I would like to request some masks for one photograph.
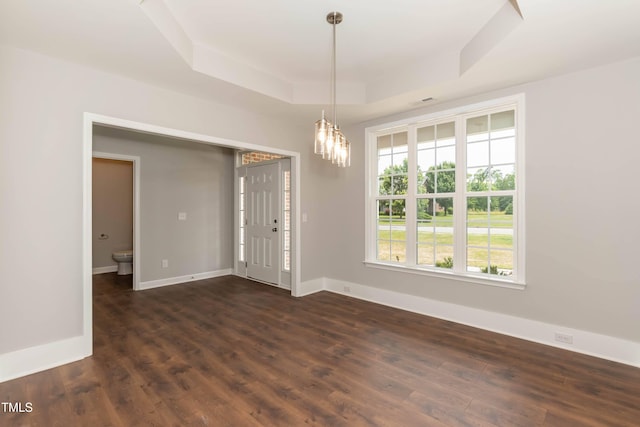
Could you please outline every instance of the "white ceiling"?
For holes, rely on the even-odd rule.
[[[417,108],[422,98],[433,97],[435,103],[640,55],[640,0],[396,0],[305,1],[297,0],[4,0],[0,4],[0,44],[33,50],[218,102],[275,114],[289,114],[313,119],[328,102],[331,42],[331,26],[324,20],[327,13],[336,10],[344,14],[344,22],[337,26],[338,100],[342,125]],[[523,15],[517,14],[511,3],[517,3]]]

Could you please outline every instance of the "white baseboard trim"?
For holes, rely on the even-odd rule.
[[[319,278],[299,283],[295,290],[293,294],[294,297],[301,297],[305,296],[327,289],[325,282],[326,282],[326,278]]]
[[[494,312],[469,307],[425,298],[359,284],[326,278],[313,280],[309,287],[322,283],[325,290],[344,295],[454,322],[531,341],[633,366],[640,367],[640,343],[600,334]],[[565,344],[555,341],[555,333],[570,334],[573,338],[573,344]]]
[[[80,360],[91,355],[91,349],[87,352],[87,341],[84,336],[79,336],[50,343],[6,353],[0,355],[0,383],[42,371],[62,365]]]
[[[116,264],[112,266],[98,267],[92,269],[92,273],[93,275],[100,274],[115,272],[117,272],[118,268]]]
[[[140,282],[139,290],[143,290],[189,282],[233,274],[233,269],[229,268],[230,269],[225,269],[201,273],[197,273],[193,274],[176,277],[173,277],[144,282]]]

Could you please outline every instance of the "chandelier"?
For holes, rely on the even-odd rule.
[[[322,112],[322,118],[315,123],[315,139],[314,150],[315,154],[321,155],[323,159],[329,160],[340,167],[346,167],[350,166],[350,143],[342,133],[337,122],[336,95],[336,26],[343,21],[343,15],[339,12],[331,12],[326,17],[327,22],[332,25],[333,33],[332,58],[331,67],[331,102],[333,110],[333,121],[326,120],[324,110]]]

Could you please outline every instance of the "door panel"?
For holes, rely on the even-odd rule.
[[[280,234],[281,189],[280,184],[280,163],[265,164],[247,168],[247,215],[249,219],[247,226],[247,235],[249,244],[247,266],[247,276],[253,278],[270,283],[279,284],[281,243]]]

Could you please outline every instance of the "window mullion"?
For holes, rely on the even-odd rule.
[[[416,154],[417,136],[417,129],[416,125],[410,125],[407,130],[408,132],[408,185],[407,198],[405,203],[406,213],[405,217],[406,237],[406,264],[409,266],[415,266],[417,263],[416,247],[417,243],[417,232],[416,228],[417,220],[417,204],[416,200],[417,188],[417,158]]]
[[[457,117],[455,123],[456,147],[456,189],[454,199],[454,265],[453,270],[458,273],[462,273],[466,272],[467,259],[466,242],[467,235],[466,214],[466,169],[466,127],[464,118]]]

